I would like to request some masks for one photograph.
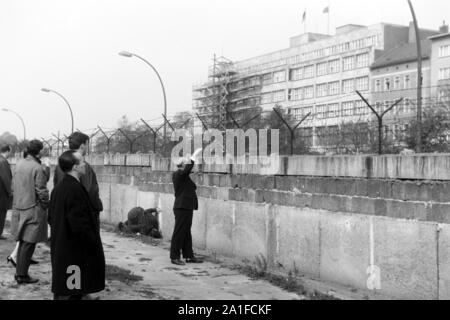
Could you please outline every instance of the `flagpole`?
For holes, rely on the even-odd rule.
[[[328,19],[327,24],[328,31],[328,35],[330,35],[330,7],[328,7],[328,11],[327,15]]]
[[[304,29],[304,33],[308,32],[307,31],[307,28],[306,19],[307,21],[306,16],[306,9],[305,9],[303,17]]]

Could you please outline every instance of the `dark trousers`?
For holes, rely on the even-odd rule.
[[[16,274],[18,276],[28,276],[28,272],[31,260],[32,257],[35,250],[36,244],[34,243],[29,243],[21,240],[19,245],[17,261]]]
[[[4,235],[3,234],[5,223],[7,212],[6,207],[6,205],[4,209],[3,204],[0,203],[0,236]]]
[[[193,215],[193,210],[179,209],[174,209],[175,219],[175,223],[173,235],[171,241],[170,256],[171,260],[180,259],[180,251],[182,251],[183,256],[185,259],[194,257],[192,246],[192,239],[191,230]]]

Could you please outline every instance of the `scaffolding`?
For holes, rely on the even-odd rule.
[[[256,76],[240,75],[232,61],[222,56],[217,58],[214,54],[213,64],[208,71],[208,78],[210,79],[207,83],[194,87],[194,107],[201,117],[203,117],[211,128],[217,128],[222,130],[233,126],[233,120],[229,115],[235,113],[244,113],[259,106],[262,86],[262,80],[260,76]]]

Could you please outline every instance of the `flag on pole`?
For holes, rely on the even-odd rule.
[[[324,14],[328,14],[329,12],[329,6],[328,6],[324,8],[323,13]]]
[[[306,10],[305,10],[302,17],[302,22],[303,24],[306,20]]]

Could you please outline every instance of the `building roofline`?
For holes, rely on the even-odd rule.
[[[439,39],[444,38],[450,37],[450,33],[443,33],[445,34],[440,34],[429,37],[428,39],[433,40],[431,41]]]
[[[370,66],[370,70],[375,70],[384,68],[398,65],[403,64],[414,62],[417,62],[417,58],[412,58],[410,59],[406,59],[402,61],[400,61],[394,62],[396,61],[391,62],[381,65]],[[423,62],[424,60],[428,60],[431,58],[428,56],[423,56],[422,58]]]

